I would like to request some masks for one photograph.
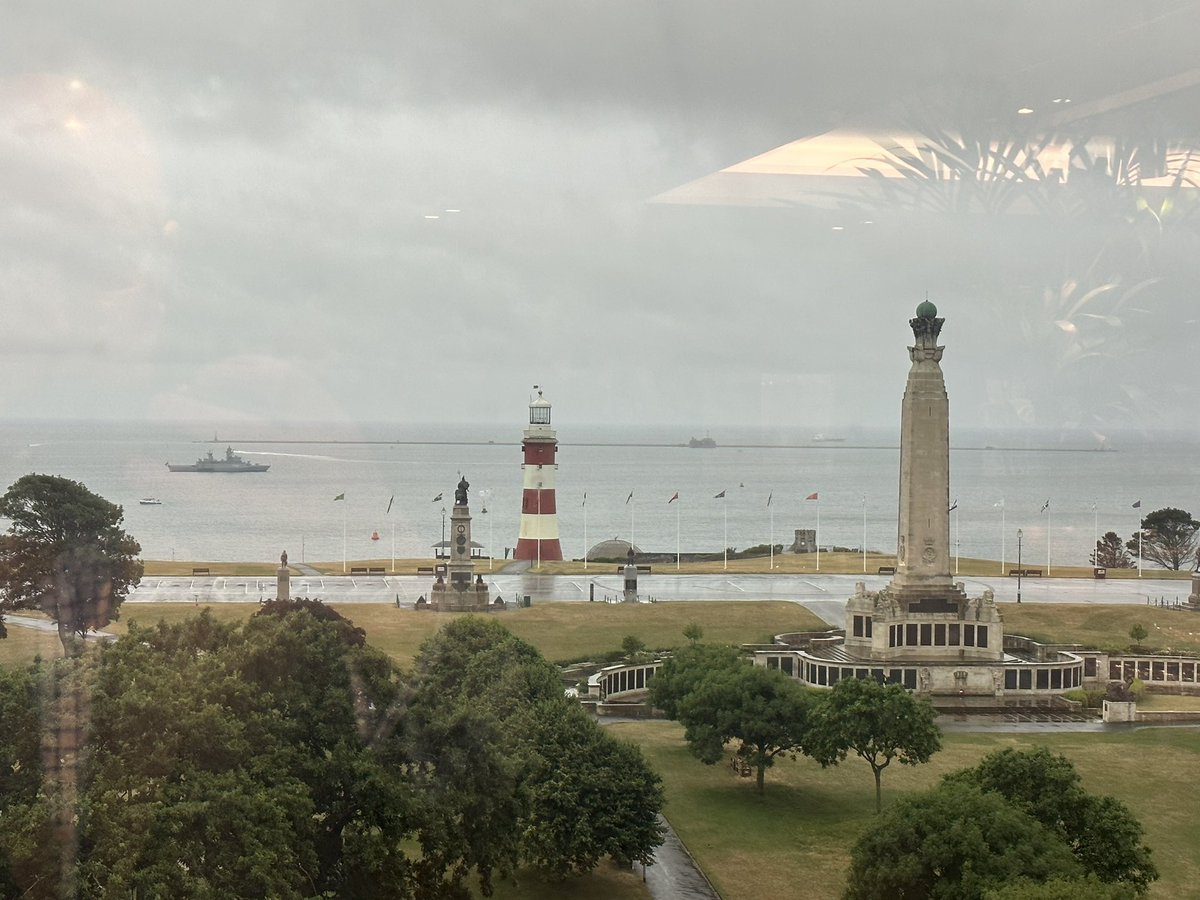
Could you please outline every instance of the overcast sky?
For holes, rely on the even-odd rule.
[[[1002,135],[1027,103],[1045,125],[1052,98],[1069,96],[1079,107],[1195,71],[1187,41],[1200,32],[1195,3],[1158,3],[1152,16],[1126,3],[860,4],[644,2],[283,2],[6,3],[0,38],[0,417],[173,418],[215,423],[274,420],[520,422],[534,382],[555,402],[556,423],[661,422],[692,432],[734,424],[830,432],[898,422],[911,312],[927,293],[946,317],[944,363],[956,426],[1190,427],[1197,341],[1200,244],[1189,194],[1145,229],[1124,206],[1094,230],[1036,216],[915,216],[882,204],[827,211],[651,202],[657,197],[784,143],[835,128],[902,128],[916,112],[948,129],[963,127],[962,111]],[[1099,124],[1176,141],[1198,138],[1196,93],[1154,89]]]

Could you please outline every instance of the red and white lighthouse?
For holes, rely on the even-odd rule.
[[[544,560],[562,560],[562,554],[556,512],[555,488],[557,467],[555,460],[557,444],[556,434],[551,425],[551,405],[544,397],[536,384],[537,398],[529,403],[529,424],[523,435],[523,492],[519,536],[514,555],[514,559],[540,562]]]

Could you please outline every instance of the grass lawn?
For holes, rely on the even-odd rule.
[[[873,818],[874,788],[870,768],[856,758],[824,771],[809,759],[783,760],[768,771],[765,796],[758,796],[753,779],[737,778],[726,765],[705,766],[687,752],[679,726],[672,722],[613,723],[611,732],[639,744],[664,779],[668,801],[665,813],[680,837],[726,900],[797,896],[834,899],[841,894],[850,848]],[[1103,733],[957,734],[945,735],[945,749],[926,766],[906,767],[895,764],[883,773],[884,802],[932,786],[943,774],[975,764],[982,756],[999,748],[1045,745],[1073,760],[1089,791],[1114,795],[1127,804],[1142,823],[1161,874],[1149,896],[1165,898],[1195,896],[1200,877],[1200,787],[1192,776],[1200,762],[1200,729],[1154,728]]]
[[[595,656],[620,648],[623,637],[636,634],[650,649],[665,649],[687,643],[681,631],[690,622],[698,622],[704,630],[704,641],[739,643],[767,642],[777,632],[825,629],[820,619],[793,603],[781,601],[716,601],[699,603],[618,604],[582,603],[543,603],[524,609],[513,609],[497,614],[498,621],[517,635],[533,644],[551,661],[569,661]],[[369,641],[403,665],[409,665],[423,641],[456,616],[395,607],[384,604],[335,604],[336,609],[366,631]],[[162,619],[172,623],[194,615],[201,608],[188,603],[129,603],[123,606],[121,620],[107,627],[112,633],[124,634],[131,619],[150,625]],[[220,603],[207,606],[220,621],[246,619],[258,609],[258,603]]]
[[[6,625],[8,637],[0,641],[0,666],[25,666],[39,655],[45,659],[62,657],[62,645],[56,632],[46,632],[14,625],[9,621]]]
[[[1131,605],[1060,604],[1056,605],[1003,603],[1002,610],[1006,633],[1023,635],[1044,642],[1075,642],[1091,647],[1128,649],[1133,642],[1128,634],[1134,624],[1142,624],[1150,634],[1142,644],[1161,653],[1200,654],[1200,615],[1193,611]]]
[[[781,574],[863,574],[863,554],[854,552],[822,553],[818,564],[816,554],[776,554],[774,558],[775,572]],[[771,556],[742,559],[729,559],[727,569],[722,559],[708,562],[683,562],[677,571],[674,561],[653,564],[653,571],[668,574],[678,572],[682,574],[712,574],[724,571],[741,574],[771,573]],[[543,563],[539,569],[535,564],[532,571],[548,574],[586,574],[598,571],[604,573],[615,572],[616,562],[590,562],[588,570],[584,569],[582,561],[564,560]],[[964,576],[998,577],[1017,567],[1013,560],[1007,560],[1002,572],[999,560],[961,557],[957,573]],[[1054,565],[1050,574],[1056,578],[1093,578],[1092,567]],[[879,567],[896,565],[895,555],[868,552],[865,573],[877,575]],[[1190,572],[1146,568],[1143,573],[1148,577],[1189,580]],[[1124,570],[1108,569],[1108,578],[1138,578],[1136,569]],[[1022,565],[1026,568],[1045,570],[1044,566],[1032,561]]]
[[[521,870],[509,881],[503,882],[498,879],[494,881],[493,900],[561,900],[568,897],[572,900],[648,900],[650,893],[641,880],[640,864],[634,870],[617,868],[610,860],[603,860],[592,872],[584,876],[574,876],[561,880],[555,880],[532,870]],[[481,897],[476,882],[473,886],[473,896]]]
[[[212,576],[262,577],[275,575],[279,562],[216,562],[173,560],[142,560],[146,576],[164,577],[177,576],[191,576],[193,568],[208,568]],[[394,573],[404,575],[416,574],[417,567],[431,567],[446,560],[436,560],[432,558],[396,558]],[[390,573],[393,571],[391,557],[374,559],[347,560],[344,571],[348,572],[350,567],[382,567]],[[344,574],[343,561],[330,562],[321,561],[306,563],[306,566],[326,575],[340,575]],[[512,563],[511,560],[495,560],[491,571],[499,572]],[[289,568],[293,576],[301,575],[296,559],[289,559]]]

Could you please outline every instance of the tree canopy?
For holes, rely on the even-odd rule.
[[[1179,570],[1185,566],[1194,567],[1197,561],[1197,551],[1200,544],[1200,523],[1184,510],[1169,507],[1153,511],[1142,519],[1140,534],[1140,553],[1142,558],[1156,563],[1168,569]],[[1127,544],[1128,550],[1136,555],[1139,551],[1139,532],[1135,532]]]
[[[754,666],[732,647],[694,645],[680,649],[651,682],[650,696],[654,703],[683,725],[690,752],[709,766],[723,759],[725,744],[737,740],[736,756],[755,770],[759,793],[765,790],[765,773],[778,756],[799,753],[804,736],[811,694],[780,671]]]
[[[994,792],[987,792],[968,782],[946,782],[925,793],[905,797],[890,806],[869,826],[852,849],[845,900],[897,900],[911,897],[932,898],[936,900],[981,900],[987,892],[1022,878],[1039,884],[1055,876],[1079,876],[1081,869],[1067,848],[1047,827]]]
[[[1110,531],[1105,533],[1101,539],[1097,541],[1091,556],[1092,566],[1111,568],[1133,568],[1134,562],[1129,551],[1123,544],[1117,532]]]
[[[1143,828],[1124,804],[1112,797],[1092,795],[1083,789],[1080,777],[1069,759],[1042,747],[1032,751],[1002,750],[985,757],[978,766],[950,776],[952,780],[968,781],[987,791],[995,792],[1054,832],[1070,849],[1085,871],[1105,882],[1129,884],[1141,891],[1159,876],[1148,847],[1142,844]]]
[[[836,764],[851,751],[866,761],[871,768],[875,779],[877,812],[882,808],[881,789],[881,772],[895,759],[905,766],[927,762],[941,747],[940,731],[935,723],[935,712],[927,700],[914,696],[899,684],[883,684],[868,679],[841,679],[818,703],[810,716],[808,732],[804,742],[804,751],[824,766]]]
[[[460,618],[425,644],[413,679],[404,675],[333,609],[307,600],[267,604],[245,624],[219,624],[207,612],[177,624],[147,628],[131,621],[128,635],[91,653],[26,671],[0,672],[0,896],[101,898],[115,896],[417,898],[467,900],[473,876],[486,896],[494,876],[530,864],[557,875],[588,871],[604,857],[649,862],[663,835],[657,816],[663,801],[662,786],[635,746],[615,740],[565,697],[557,672],[531,647],[492,621]],[[89,748],[79,766],[77,748]]]
[[[411,755],[420,766],[419,775],[436,793],[437,803],[432,815],[435,829],[422,838],[423,851],[451,871],[477,870],[484,894],[490,893],[493,871],[503,876],[524,861],[557,875],[589,870],[604,856],[649,862],[663,835],[657,819],[663,800],[660,781],[635,746],[614,740],[564,696],[559,672],[540,653],[494,620],[468,615],[447,625],[423,645],[416,661],[417,684],[408,733]]]
[[[123,509],[90,491],[83,484],[58,476],[33,474],[20,477],[0,499],[0,515],[11,520],[9,531],[0,538],[0,608],[38,608],[55,620],[66,653],[76,652],[73,639],[111,621],[128,592],[141,579],[140,545],[121,528]]]

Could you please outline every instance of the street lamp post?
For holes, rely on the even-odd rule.
[[[1017,532],[1018,544],[1017,589],[1016,603],[1021,604],[1021,581],[1023,573],[1021,560],[1022,554],[1022,544],[1023,532],[1019,528]]]

